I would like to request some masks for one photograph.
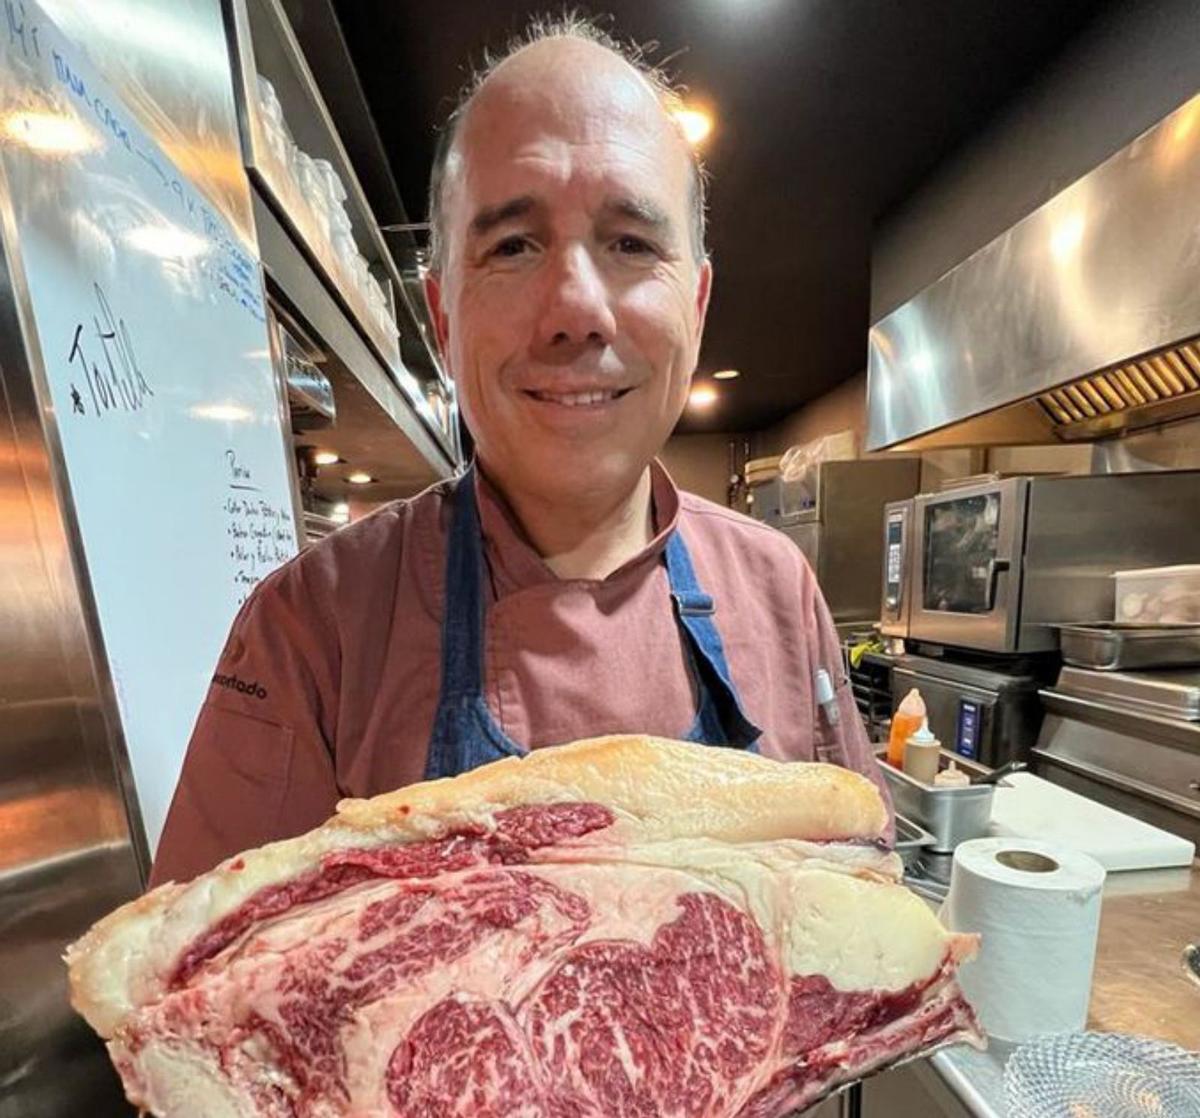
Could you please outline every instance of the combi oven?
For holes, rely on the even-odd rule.
[[[914,499],[910,520],[893,509],[885,513],[885,559],[883,612],[886,627],[890,602],[907,598],[907,636],[919,641],[996,653],[1028,653],[1057,648],[1056,624],[1113,618],[1113,570],[1200,561],[1200,470],[1073,476],[992,477]],[[903,620],[897,617],[893,628],[903,629]],[[902,537],[911,533],[911,548]]]

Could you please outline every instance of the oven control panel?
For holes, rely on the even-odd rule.
[[[953,747],[955,752],[964,757],[977,760],[979,755],[984,714],[984,705],[976,700],[961,698],[958,705],[956,733]]]

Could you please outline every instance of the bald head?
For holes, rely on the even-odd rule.
[[[698,262],[704,258],[704,187],[702,166],[671,112],[679,99],[660,74],[589,23],[572,21],[533,27],[526,41],[486,68],[447,123],[439,142],[430,183],[431,265],[436,273],[444,270],[452,234],[450,218],[468,180],[481,162],[502,159],[514,153],[503,145],[521,142],[522,134],[552,135],[582,152],[617,132],[654,147],[661,160],[665,187],[681,191],[691,252]]]

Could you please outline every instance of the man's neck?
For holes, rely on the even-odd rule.
[[[560,578],[598,580],[607,577],[646,548],[654,537],[654,524],[651,471],[647,468],[629,493],[623,496],[578,501],[568,508],[556,503],[541,501],[533,496],[501,491],[530,541],[550,569]]]

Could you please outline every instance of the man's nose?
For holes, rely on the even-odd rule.
[[[601,349],[612,343],[615,330],[615,321],[610,304],[608,288],[593,256],[583,245],[565,246],[548,261],[543,273],[544,280],[535,346],[539,352],[534,356],[552,364],[572,361],[590,349]]]

